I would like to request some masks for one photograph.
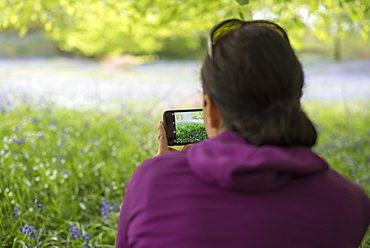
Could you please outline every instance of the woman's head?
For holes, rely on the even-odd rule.
[[[231,25],[226,21],[226,26],[219,25],[212,29],[209,53],[205,59],[201,70],[201,74],[204,92],[211,99],[218,110],[228,130],[237,131],[250,143],[256,145],[301,146],[313,146],[316,141],[316,133],[315,129],[310,121],[300,108],[300,99],[302,95],[303,79],[303,72],[302,67],[295,54],[284,31],[276,24],[258,21],[254,22],[245,22],[237,20],[229,21]],[[235,23],[240,26],[233,27]]]

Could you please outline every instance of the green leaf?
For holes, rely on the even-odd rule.
[[[249,4],[249,0],[235,0],[241,5],[245,5]]]
[[[245,19],[244,15],[242,11],[239,11],[239,15],[242,20],[246,20]]]

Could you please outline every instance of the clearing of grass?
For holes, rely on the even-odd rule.
[[[155,154],[157,148],[156,141],[156,125],[161,117],[143,105],[130,106],[117,103],[115,107],[74,109],[61,107],[48,101],[34,103],[25,101],[12,105],[0,102],[0,129],[2,136],[0,140],[0,161],[3,179],[0,183],[0,244],[12,247],[114,247],[120,206],[127,182],[136,168],[141,162]],[[307,102],[303,106],[318,127],[319,139],[314,150],[325,158],[333,168],[364,188],[370,194],[370,139],[370,110],[368,102],[354,103],[350,105]],[[370,247],[370,235],[367,233],[360,248]]]

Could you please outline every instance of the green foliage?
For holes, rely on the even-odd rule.
[[[326,0],[303,1],[299,0],[284,1],[276,0],[257,1],[245,0],[230,1],[226,0],[215,1],[183,0],[154,1],[144,0],[126,1],[90,0],[79,1],[71,0],[1,0],[0,5],[2,12],[0,19],[0,30],[17,30],[21,36],[25,35],[29,29],[44,29],[50,37],[57,41],[59,48],[64,51],[95,57],[129,53],[134,54],[159,54],[181,56],[193,53],[199,55],[199,51],[203,49],[205,39],[211,27],[220,20],[225,18],[260,19],[266,19],[276,21],[288,30],[291,36],[294,46],[298,49],[303,46],[302,39],[308,27],[320,40],[333,44],[344,37],[350,31],[354,31],[367,39],[370,32],[370,9],[368,0],[342,0],[338,1]]]
[[[0,36],[0,57],[4,58],[5,57],[47,57],[54,56],[58,55],[54,43],[50,38],[46,37],[43,33],[39,31],[35,32],[32,31],[27,33],[24,37],[20,38],[16,33],[2,33]]]
[[[208,137],[204,126],[203,123],[191,122],[181,122],[176,125],[176,142],[179,143],[184,143],[184,144],[188,143],[197,142],[205,139]]]
[[[203,112],[192,112],[190,115],[191,118],[194,119],[199,120],[203,120]]]
[[[1,3],[5,9],[5,17],[0,19],[0,23],[3,28],[13,27],[23,35],[27,28],[37,25],[43,26],[50,36],[58,42],[61,50],[82,54],[88,56],[114,55],[127,53],[134,54],[150,54],[159,52],[170,46],[185,47],[191,51],[199,50],[201,37],[207,32],[215,22],[225,16],[231,16],[238,3],[225,0],[208,2],[193,0],[150,1],[146,0],[128,1],[104,1],[88,0],[82,1],[62,0],[58,1],[40,0],[21,1],[15,4],[10,0]],[[31,17],[23,18],[23,9],[27,9]],[[226,10],[221,6],[227,6]],[[177,41],[181,40],[180,46]]]
[[[125,106],[121,109],[67,109],[59,107],[50,102],[30,103],[24,101],[21,105],[1,106],[0,125],[2,136],[0,143],[0,163],[2,167],[2,180],[0,184],[0,213],[1,217],[0,232],[0,243],[19,248],[21,243],[37,245],[38,239],[43,242],[43,247],[76,247],[82,245],[83,239],[78,240],[70,236],[70,226],[77,226],[81,234],[91,234],[91,244],[96,247],[100,244],[108,244],[113,247],[117,229],[118,207],[121,202],[126,183],[134,170],[141,162],[155,153],[155,128],[151,122],[142,122],[142,116],[148,116],[148,112],[133,106]],[[37,239],[33,240],[26,234],[22,234],[22,229],[26,224],[39,230]],[[108,200],[115,209],[106,214],[109,218],[105,219],[101,212],[104,205],[101,200]],[[42,206],[42,211],[34,201],[37,200]],[[13,216],[16,208],[19,217]]]
[[[2,178],[0,185],[0,243],[12,247],[36,246],[40,240],[43,247],[77,247],[87,240],[81,237],[77,239],[71,236],[71,227],[75,226],[79,234],[91,234],[90,247],[113,247],[118,223],[118,206],[121,202],[126,184],[136,167],[144,160],[156,153],[156,122],[157,118],[149,107],[141,105],[122,105],[118,103],[113,107],[105,108],[101,107],[72,109],[58,106],[49,101],[32,103],[25,98],[20,103],[0,102],[0,131],[2,135],[0,142],[0,159]],[[333,168],[360,185],[370,194],[370,173],[369,164],[370,144],[367,138],[370,133],[370,108],[368,103],[327,104],[307,102],[304,107],[316,124],[321,135],[315,150],[327,160]],[[35,240],[29,235],[22,233],[22,229],[26,224],[39,230]],[[360,248],[370,248],[370,234],[368,232]],[[108,203],[101,200],[109,201],[108,213],[101,213]]]
[[[249,2],[249,0],[237,0],[237,2],[241,5],[247,5]]]

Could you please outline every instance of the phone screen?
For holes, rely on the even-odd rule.
[[[190,109],[188,110],[169,110],[164,112],[164,119],[167,137],[168,145],[182,145],[202,141],[208,137],[204,126],[203,119],[203,113],[201,109]]]

